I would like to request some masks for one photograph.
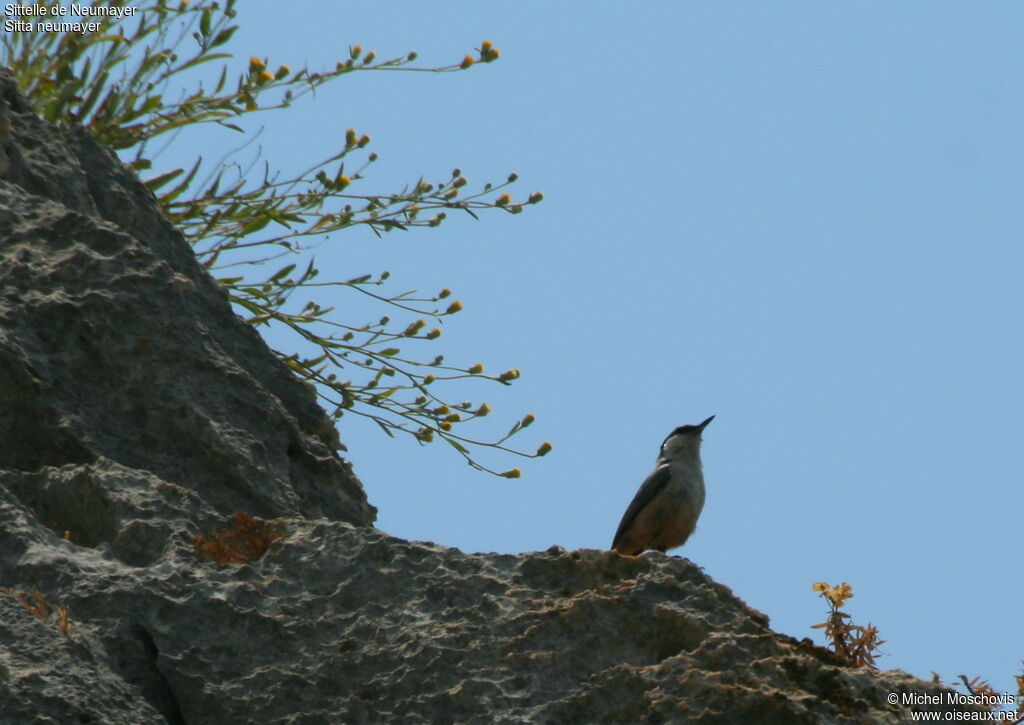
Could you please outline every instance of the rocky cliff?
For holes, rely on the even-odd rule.
[[[84,131],[61,132],[36,119],[6,73],[0,73],[0,588],[0,722],[7,723],[733,723],[904,723],[908,707],[886,703],[890,693],[941,694],[943,690],[900,673],[844,667],[824,651],[771,631],[767,619],[684,559],[656,554],[634,558],[598,551],[473,555],[429,543],[403,541],[371,528],[374,512],[340,450],[337,434],[313,396],[233,313],[224,292],[210,279],[137,179]],[[197,554],[195,537],[217,531],[238,511],[276,521],[266,554],[248,563],[218,563]]]

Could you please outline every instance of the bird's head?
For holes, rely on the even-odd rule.
[[[697,425],[683,425],[678,427],[667,436],[661,447],[659,459],[670,460],[679,456],[688,456],[699,455],[701,435],[706,426],[716,417],[713,415]]]

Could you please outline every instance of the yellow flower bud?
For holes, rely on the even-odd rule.
[[[460,414],[456,412],[446,416],[445,421],[450,423],[459,422],[462,420]]]
[[[371,138],[368,134],[364,134],[358,141],[358,145],[360,148],[364,147],[370,143]]]
[[[484,369],[484,365],[481,363],[477,363],[468,368],[468,372],[472,374],[479,374],[483,373]]]
[[[249,68],[251,72],[257,72],[261,71],[265,69],[265,64],[262,60],[257,57],[250,57],[250,63]]]
[[[276,79],[279,80],[286,78],[291,72],[290,66],[286,65],[281,65],[278,70],[275,76]]]
[[[274,75],[267,71],[268,70],[264,70],[260,72],[259,77],[262,82],[270,82],[274,80]]]
[[[438,295],[438,299],[442,299],[446,298],[451,295],[451,290],[447,288],[445,288],[440,291]]]
[[[460,311],[464,308],[462,304],[458,299],[449,305],[447,309],[447,314],[453,314]]]
[[[470,55],[466,55],[462,61],[459,67],[462,69],[467,69],[473,65],[475,61]]]
[[[344,188],[348,186],[351,182],[351,178],[344,175],[340,175],[336,180],[336,184],[339,190]]]
[[[446,405],[442,405],[434,409],[433,413],[437,415],[447,415],[450,411],[450,407]]]
[[[438,328],[434,328],[426,335],[426,339],[430,340],[434,340],[440,336],[442,331]]]
[[[426,324],[425,320],[420,319],[415,322],[408,325],[403,335],[408,336],[412,336],[418,334],[419,332]]]
[[[484,401],[475,412],[475,415],[480,416],[486,416],[491,411],[491,407]]]
[[[481,60],[484,62],[490,62],[497,59],[500,55],[500,51],[496,48],[493,45],[489,40],[484,40],[481,45],[480,52]]]
[[[521,470],[518,468],[514,468],[510,470],[499,474],[500,476],[511,479],[516,479],[521,477]]]
[[[538,203],[543,200],[544,196],[542,192],[535,192],[531,194],[527,203],[534,204]]]
[[[360,45],[355,45],[350,48],[350,57],[353,59],[357,59],[360,55],[362,53],[362,49]]]
[[[511,196],[507,193],[503,193],[496,201],[496,206],[503,207],[507,205],[511,202]]]
[[[355,145],[357,141],[357,137],[355,129],[349,128],[346,132],[346,146],[350,147]]]
[[[538,457],[543,456],[550,452],[552,449],[552,443],[545,441],[537,450],[536,454]]]
[[[522,420],[521,424],[524,428],[532,424],[535,420],[535,416],[532,414],[527,414]]]
[[[450,422],[445,421],[440,423],[440,427],[443,431],[447,432],[450,431],[452,426]]]

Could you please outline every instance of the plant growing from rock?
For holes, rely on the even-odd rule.
[[[66,638],[71,636],[72,628],[68,608],[54,605],[41,593],[36,591],[27,592],[0,586],[0,590],[14,598],[24,607],[41,621],[48,624],[53,624]]]
[[[886,642],[878,638],[878,630],[870,624],[864,627],[851,623],[849,614],[840,609],[853,595],[852,587],[846,582],[833,586],[822,581],[811,585],[829,603],[829,613],[825,622],[813,625],[813,629],[823,629],[834,653],[843,660],[853,665],[875,667],[874,662],[879,653],[879,647]],[[961,673],[958,678],[974,704],[991,712],[1001,711],[1001,707],[1005,702],[1001,693],[994,690],[988,682],[979,677],[969,679]],[[1016,694],[1017,702],[1024,702],[1024,673],[1015,677],[1018,690]],[[931,681],[938,685],[946,686],[939,675],[933,671]],[[1024,722],[1024,715],[1014,720],[1002,720],[1015,724]]]
[[[824,582],[817,582],[811,586],[828,602],[829,612],[826,621],[812,626],[813,629],[823,629],[834,653],[843,660],[855,666],[866,666],[873,667],[880,645],[884,644],[884,640],[879,639],[877,629],[871,625],[863,626],[853,624],[850,615],[840,609],[853,595],[852,587],[846,581],[833,587]]]
[[[504,189],[516,181],[515,173],[499,184],[473,187],[459,168],[435,184],[419,178],[392,194],[363,190],[366,170],[378,157],[367,151],[371,137],[348,128],[337,150],[293,178],[283,179],[268,170],[254,179],[251,170],[223,159],[208,171],[201,160],[152,176],[146,182],[167,215],[191,243],[200,262],[215,275],[250,324],[284,326],[298,337],[296,347],[315,349],[314,355],[277,352],[297,376],[314,384],[336,420],[349,413],[373,420],[387,435],[404,434],[423,444],[439,439],[448,443],[474,468],[511,478],[520,476],[518,467],[499,473],[476,460],[476,450],[489,448],[530,458],[542,456],[552,448],[547,442],[531,453],[510,447],[506,442],[533,421],[532,414],[521,418],[497,440],[482,440],[463,433],[464,425],[491,412],[488,403],[453,402],[448,398],[456,381],[477,377],[508,385],[520,376],[516,369],[488,375],[481,363],[465,366],[447,363],[443,355],[423,357],[407,352],[409,346],[438,339],[442,329],[435,325],[463,308],[447,288],[433,294],[384,292],[388,273],[354,275],[344,280],[320,281],[313,258],[284,264],[271,274],[258,274],[266,263],[308,251],[308,241],[352,227],[367,227],[380,237],[395,230],[439,227],[453,211],[476,217],[483,212],[518,213],[543,199],[539,191],[517,201]],[[9,33],[0,40],[0,62],[12,68],[20,88],[42,117],[57,125],[81,124],[140,173],[153,170],[153,159],[184,130],[210,124],[245,135],[237,120],[251,113],[283,109],[324,84],[356,72],[456,72],[497,60],[501,52],[488,41],[454,64],[436,67],[414,67],[415,52],[384,60],[356,45],[331,69],[315,72],[254,57],[231,77],[224,48],[235,32],[236,0],[190,2],[93,0],[81,4],[83,20],[100,22],[98,31]],[[343,288],[388,306],[401,320],[386,314],[363,324],[343,320],[307,295],[323,287]],[[221,67],[207,82],[195,79],[213,62]],[[64,0],[39,0],[38,7],[70,7]]]
[[[192,542],[196,554],[221,564],[245,564],[261,559],[273,541],[285,537],[284,524],[277,521],[268,521],[237,511],[231,518],[231,525],[209,535],[197,535]]]

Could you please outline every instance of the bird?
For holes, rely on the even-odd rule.
[[[693,532],[705,501],[705,488],[700,457],[701,433],[716,416],[713,415],[697,425],[683,425],[674,429],[663,442],[653,471],[642,484],[626,510],[615,534],[611,548],[620,554],[635,556],[649,548],[662,552],[683,545]]]

